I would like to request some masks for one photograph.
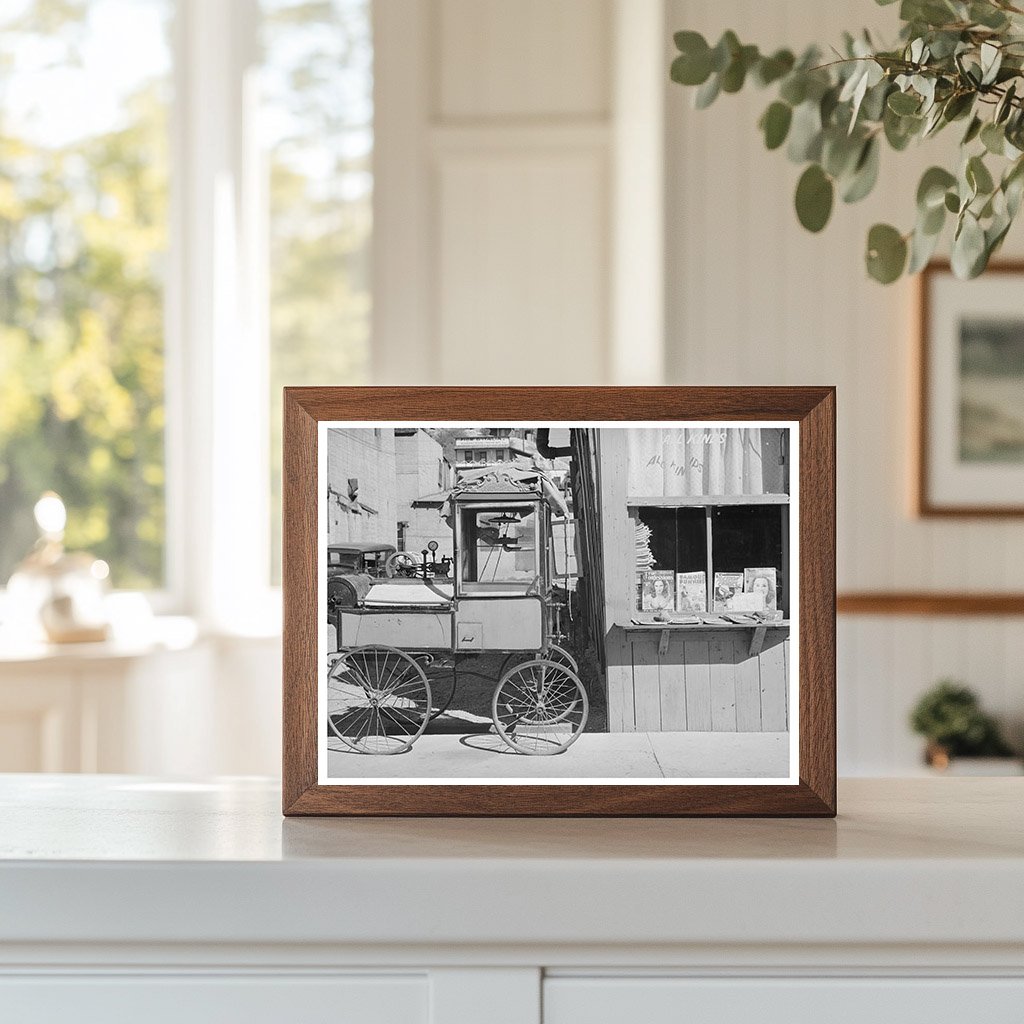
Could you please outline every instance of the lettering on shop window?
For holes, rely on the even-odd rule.
[[[667,464],[668,471],[677,476],[683,476],[688,469],[703,470],[704,460],[691,455],[687,460],[685,453],[680,458],[670,457]],[[706,431],[697,439],[691,439],[691,443],[697,441],[705,446],[716,445],[724,446],[726,442],[726,431]],[[647,467],[656,467],[666,468],[665,458],[660,454],[654,454],[647,461]],[[680,439],[674,442],[668,442],[680,448],[685,447],[685,441]]]

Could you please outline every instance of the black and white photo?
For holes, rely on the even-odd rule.
[[[592,783],[796,784],[797,752],[798,509],[790,483],[797,478],[797,423],[775,422],[651,423],[321,422],[319,426],[318,732],[319,783]]]

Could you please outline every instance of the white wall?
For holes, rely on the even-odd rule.
[[[792,194],[800,169],[779,152],[765,152],[755,123],[772,96],[756,89],[718,99],[708,111],[692,110],[692,90],[666,86],[666,211],[667,379],[672,384],[835,384],[839,389],[839,590],[1020,590],[1024,551],[1024,525],[1019,521],[921,521],[909,513],[911,382],[910,365],[914,304],[912,281],[884,288],[867,279],[861,258],[869,225],[886,219],[909,230],[918,176],[929,163],[943,160],[957,133],[901,154],[884,152],[879,191],[852,208],[839,203],[829,227],[818,237],[802,231],[793,214]],[[964,679],[1019,732],[1024,718],[1024,619],[839,618],[839,716],[840,770],[844,773],[897,774],[915,767],[921,745],[906,729],[906,714],[920,692],[944,674]],[[715,41],[725,27],[765,48],[836,42],[842,29],[884,26],[877,39],[895,38],[896,8],[879,9],[869,0],[778,0],[770,5],[748,0],[668,0],[668,29],[694,28]],[[1010,234],[1005,253],[1019,256],[1024,248],[1020,229]]]
[[[617,113],[624,104],[638,107],[637,90],[620,90],[614,56],[616,0],[381,0],[375,5],[376,79],[374,376],[380,383],[550,384],[606,382],[615,359],[613,249],[618,208],[615,187],[624,172],[615,161]],[[643,70],[655,67],[661,43],[660,7],[650,6],[647,37],[651,58]],[[631,125],[639,155],[645,139],[660,139],[660,125],[652,132],[636,117]],[[648,108],[661,102],[660,80],[651,78]]]

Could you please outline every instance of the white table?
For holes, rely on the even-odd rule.
[[[182,783],[133,776],[0,776],[0,1019],[29,1024],[54,1021],[243,1022],[574,1022],[781,1021],[1020,1024],[1024,1006],[1024,781],[1009,779],[856,780],[841,784],[839,820],[282,820],[276,785],[251,779]]]

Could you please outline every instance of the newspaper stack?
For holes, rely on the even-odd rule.
[[[636,569],[637,573],[643,573],[653,568],[656,563],[650,548],[650,543],[652,532],[648,525],[638,519],[634,520]]]

